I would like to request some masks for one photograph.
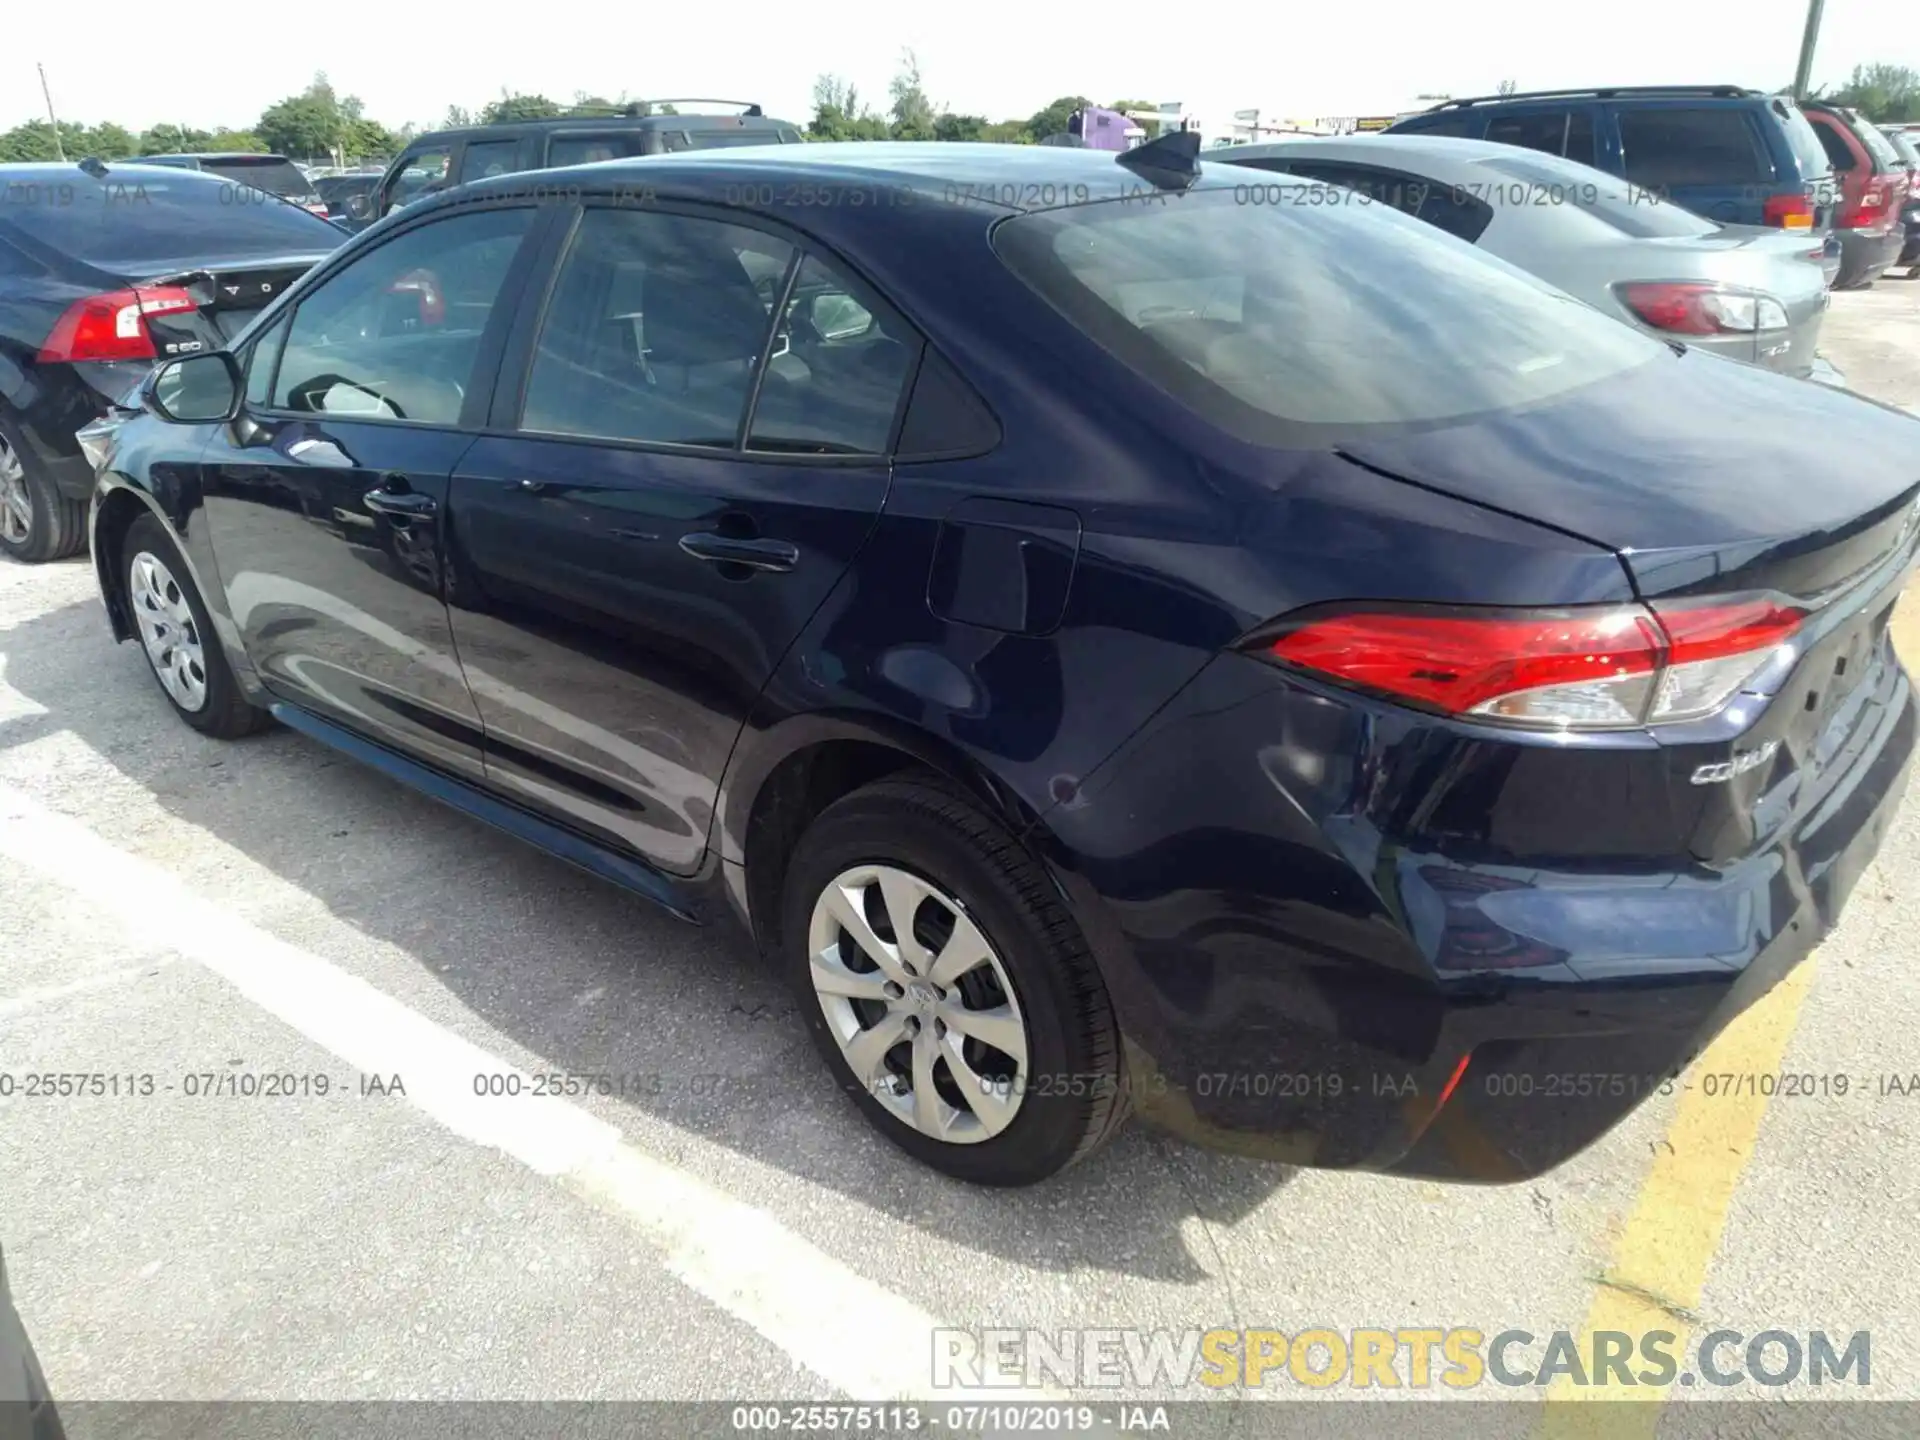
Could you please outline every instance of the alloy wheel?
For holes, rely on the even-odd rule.
[[[143,550],[134,556],[129,572],[132,607],[148,658],[164,690],[183,711],[198,712],[207,701],[207,676],[202,638],[183,590],[162,559]]]
[[[1002,1133],[1019,1112],[1028,1082],[1029,1036],[1004,964],[959,901],[926,879],[897,867],[868,863],[842,872],[821,892],[812,910],[808,947],[811,981],[832,1033],[860,1085],[899,1120],[928,1137],[956,1144],[980,1143]]]
[[[13,545],[24,545],[31,535],[33,516],[23,463],[4,437],[0,437],[0,538]]]

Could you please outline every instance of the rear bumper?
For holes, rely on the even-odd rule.
[[[28,390],[13,402],[21,415],[24,438],[41,470],[51,478],[62,496],[83,503],[91,497],[95,478],[93,468],[82,452],[75,432],[108,412],[112,400],[123,395],[151,369],[147,364],[66,364],[33,369]]]
[[[1846,286],[1862,284],[1875,279],[1896,263],[1905,243],[1904,226],[1896,225],[1884,233],[1874,234],[1858,230],[1841,230],[1842,260],[1840,274],[1836,284]]]
[[[1689,864],[1660,870],[1548,851],[1571,813],[1594,812],[1594,850],[1633,853],[1618,767],[1541,765],[1439,737],[1433,724],[1397,722],[1394,711],[1319,693],[1252,662],[1223,656],[1069,802],[1045,816],[1043,848],[1099,959],[1126,1038],[1130,1090],[1142,1118],[1199,1144],[1301,1165],[1496,1183],[1529,1179],[1571,1158],[1671,1081],[1723,1027],[1800,962],[1829,930],[1897,811],[1916,743],[1913,688],[1890,655],[1828,794],[1779,838],[1728,866]]]

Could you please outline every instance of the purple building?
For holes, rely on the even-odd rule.
[[[1099,107],[1087,107],[1073,112],[1068,122],[1068,133],[1080,138],[1085,147],[1118,152],[1130,150],[1145,140],[1145,130],[1121,112]]]

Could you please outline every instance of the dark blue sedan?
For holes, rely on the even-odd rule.
[[[1316,183],[1198,163],[1184,136],[1126,153],[945,144],[782,147],[652,158],[484,181],[397,212],[319,265],[220,352],[159,370],[136,417],[87,440],[101,464],[91,545],[115,637],[140,641],[169,704],[192,727],[228,739],[278,721],[700,922],[735,915],[791,981],[833,1080],[890,1140],[949,1174],[995,1185],[1034,1182],[1096,1149],[1132,1111],[1199,1141],[1309,1165],[1497,1182],[1539,1174],[1602,1135],[1807,954],[1835,920],[1896,810],[1915,743],[1915,704],[1887,625],[1916,553],[1915,420],[1869,402],[1650,339],[1386,205]]]

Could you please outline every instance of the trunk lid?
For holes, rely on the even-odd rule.
[[[168,287],[185,289],[194,302],[195,309],[152,314],[146,320],[157,353],[163,359],[226,347],[267,305],[325,256],[313,254],[281,257],[214,258],[201,267],[152,276],[137,282],[144,287]]]
[[[1386,474],[1606,546],[1619,554],[1644,597],[1771,590],[1805,600],[1819,597],[1880,563],[1907,538],[1920,492],[1920,468],[1907,463],[1920,436],[1914,417],[1856,396],[1695,352],[1657,359],[1539,406],[1472,417],[1452,424],[1362,431],[1339,442],[1342,453]]]

